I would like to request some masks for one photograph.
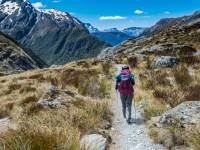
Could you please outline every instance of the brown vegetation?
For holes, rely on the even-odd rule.
[[[55,68],[30,71],[20,74],[2,77],[0,79],[1,84],[0,87],[0,107],[1,105],[0,113],[0,117],[10,117],[12,121],[16,123],[18,127],[17,130],[11,130],[3,133],[0,137],[0,149],[24,149],[28,150],[39,149],[45,150],[54,149],[58,149],[75,150],[80,149],[79,140],[81,136],[87,133],[96,131],[99,128],[105,128],[106,122],[111,122],[111,118],[112,114],[109,109],[109,102],[105,99],[110,96],[111,81],[107,79],[107,75],[110,76],[109,73],[108,68],[102,67],[103,66],[101,62],[97,62],[93,60],[76,62]],[[60,92],[64,92],[66,96],[62,96],[62,107],[55,109],[44,109],[36,104],[44,94],[50,84],[56,85],[59,95]],[[107,74],[105,76],[105,69]]]

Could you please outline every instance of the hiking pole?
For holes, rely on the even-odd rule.
[[[136,119],[136,107],[135,100],[133,100],[134,101],[134,105],[135,117],[135,121]]]
[[[118,90],[116,90],[117,99],[117,103],[119,106],[119,99]]]

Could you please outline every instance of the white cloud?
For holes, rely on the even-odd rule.
[[[60,0],[54,0],[51,2],[56,3],[58,3],[62,1]]]
[[[47,6],[45,5],[41,2],[34,2],[36,3],[32,3],[33,7],[35,7],[37,9],[45,8]]]
[[[143,14],[145,12],[142,10],[137,9],[137,11],[136,9],[134,13],[138,15]]]
[[[101,20],[122,20],[127,18],[128,17],[120,16],[102,16],[98,18]]]
[[[168,11],[167,11],[166,11],[163,13],[168,15],[172,13]]]

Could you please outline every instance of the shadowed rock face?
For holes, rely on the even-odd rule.
[[[38,64],[32,58],[28,56],[23,49],[8,37],[5,35],[1,33],[0,34],[0,75],[4,75],[21,72],[24,71],[37,68]]]
[[[83,58],[94,57],[100,52],[102,48],[106,48],[107,44],[90,35],[87,30],[81,22],[67,13],[52,9],[50,10],[38,10],[33,7],[28,1],[16,0],[2,0],[0,7],[0,30],[8,34],[19,42],[25,47],[30,49],[35,54],[40,57],[43,61],[49,65],[56,64],[63,64],[70,61],[79,59]]]

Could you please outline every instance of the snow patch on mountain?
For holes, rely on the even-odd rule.
[[[19,5],[15,2],[11,2],[9,1],[7,2],[6,2],[1,5],[0,6],[0,11],[8,15],[10,15],[14,13],[15,11],[19,9]]]
[[[40,10],[37,10],[45,14],[51,15],[53,18],[51,19],[55,19],[57,22],[66,21],[72,22],[78,25],[82,24],[81,23],[79,20],[73,17],[69,14],[65,12],[60,11],[55,9],[44,9]]]
[[[137,37],[143,33],[145,29],[146,28],[134,27],[129,27],[131,28],[127,28],[123,30],[122,31],[122,32],[128,35],[133,37]]]
[[[90,23],[85,23],[84,25],[90,33],[100,32],[97,28],[93,27]]]

